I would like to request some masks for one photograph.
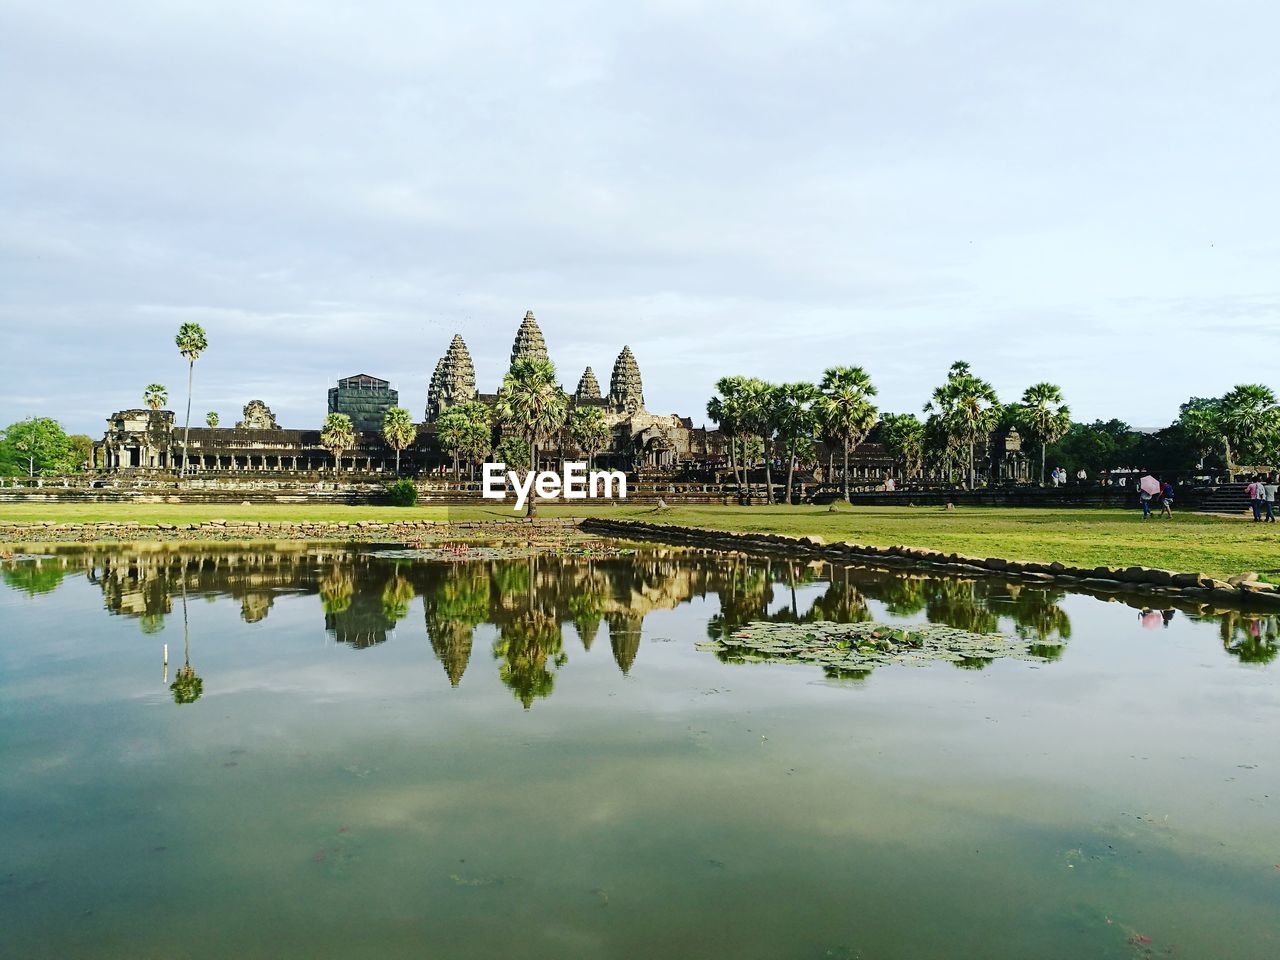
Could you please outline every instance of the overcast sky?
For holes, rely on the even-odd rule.
[[[867,2],[438,4],[282,2],[0,3],[0,422],[45,413],[98,436],[110,411],[138,405],[147,382],[165,382],[180,410],[186,371],[171,342],[181,321],[203,323],[211,346],[196,368],[195,415],[215,408],[229,424],[249,399],[265,399],[286,426],[318,426],[334,379],[362,371],[391,379],[407,408],[421,417],[430,372],[455,330],[471,345],[482,389],[495,389],[523,311],[533,308],[569,388],[589,362],[604,386],[623,342],[638,356],[650,409],[702,416],[713,381],[725,373],[814,380],[828,364],[863,364],[879,386],[882,409],[917,411],[953,359],[965,358],[1010,401],[1034,380],[1060,382],[1078,419],[1117,416],[1139,426],[1167,424],[1183,399],[1254,380],[1280,386],[1274,363],[1280,340],[1280,77],[1275,48],[1280,10],[1273,2]]]

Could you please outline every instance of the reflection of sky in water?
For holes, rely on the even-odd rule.
[[[926,593],[856,570],[835,591],[797,568],[749,563],[734,571],[642,556],[601,561],[589,578],[578,561],[493,573],[465,658],[447,615],[477,611],[475,589],[439,571],[321,559],[274,567],[266,558],[187,578],[192,663],[205,683],[199,702],[179,708],[161,679],[160,647],[169,644],[171,675],[183,656],[180,578],[157,569],[70,571],[49,593],[0,588],[0,850],[0,951],[9,956],[354,956],[1097,957],[1277,955],[1280,666],[1241,658],[1241,643],[1265,654],[1274,620],[1200,619],[1185,613],[1145,630],[1139,608],[1089,597],[934,584]],[[1060,659],[959,670],[949,665],[880,668],[862,682],[828,681],[817,668],[788,664],[728,665],[694,648],[717,617],[808,615],[822,609],[881,619],[945,619],[1067,632]],[[523,709],[501,667],[543,667],[554,683]],[[562,636],[510,627],[563,616]]]

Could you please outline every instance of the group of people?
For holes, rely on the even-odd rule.
[[[1139,498],[1144,520],[1152,516],[1152,500],[1159,499],[1161,509],[1160,516],[1172,519],[1173,515],[1172,508],[1174,501],[1174,488],[1172,483],[1167,479],[1160,484],[1160,489],[1158,493],[1153,493],[1141,485],[1139,487]]]
[[[1066,486],[1068,482],[1068,475],[1065,468],[1059,466],[1050,471],[1049,482],[1053,487]],[[1086,470],[1082,468],[1076,473],[1076,478],[1079,483],[1084,484],[1088,482],[1088,476]]]
[[[1254,522],[1276,522],[1274,508],[1277,492],[1277,477],[1276,473],[1254,476],[1246,486],[1246,496],[1250,499]]]

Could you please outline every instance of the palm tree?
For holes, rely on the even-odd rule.
[[[494,405],[494,413],[499,423],[509,428],[516,428],[530,447],[529,470],[536,470],[539,443],[559,430],[564,423],[568,407],[568,396],[557,382],[555,367],[550,360],[533,357],[523,357],[516,360],[504,378]],[[535,496],[531,494],[528,499],[527,517],[536,517]]]
[[[209,428],[214,428],[218,427],[220,420],[219,414],[215,411],[211,411],[206,414],[206,423]]]
[[[1219,427],[1223,441],[1229,482],[1234,476],[1233,454],[1256,464],[1265,462],[1272,457],[1280,440],[1280,412],[1274,392],[1268,387],[1258,384],[1242,384],[1235,387],[1221,398],[1219,409]]]
[[[800,443],[812,437],[816,423],[813,407],[819,395],[815,385],[805,382],[782,384],[775,392],[774,415],[779,437],[785,443],[788,459],[788,466],[784,502],[791,503],[795,468],[797,464],[797,455]]]
[[[739,488],[739,497],[744,496],[746,464],[743,464],[743,476],[739,476],[736,446],[739,436],[744,433],[744,413],[742,393],[746,378],[739,376],[727,376],[719,379],[715,386],[717,393],[707,404],[707,417],[716,423],[720,432],[728,440],[730,467]],[[744,442],[744,462],[745,460],[745,440]]]
[[[204,331],[200,325],[192,322],[188,322],[181,325],[175,339],[175,343],[180,353],[189,362],[188,395],[184,432],[182,470],[186,470],[188,459],[187,455],[192,395],[194,362],[208,346],[207,339]]]
[[[150,410],[157,411],[163,409],[167,403],[168,399],[167,389],[163,384],[153,383],[147,386],[144,392],[144,403]]]
[[[355,441],[354,431],[351,419],[348,415],[340,413],[329,413],[325,420],[321,432],[321,444],[333,454],[335,461],[335,473],[340,471],[341,457],[342,453],[351,448]]]
[[[396,475],[400,475],[401,452],[410,445],[416,437],[417,429],[409,411],[399,406],[388,407],[384,414],[383,423],[383,435],[386,442],[395,451]]]
[[[607,444],[610,436],[610,429],[600,408],[595,406],[583,406],[575,409],[569,420],[569,433],[573,443],[588,454],[588,468],[594,468],[594,455]]]
[[[876,423],[878,410],[869,400],[877,392],[867,372],[859,366],[847,367],[833,367],[826,370],[819,386],[821,394],[816,403],[816,413],[827,431],[841,442],[843,453],[843,498],[850,501],[849,480],[849,456],[851,449],[861,442]]]
[[[1070,426],[1070,414],[1059,387],[1051,383],[1041,382],[1030,386],[1024,391],[1018,413],[1018,418],[1035,439],[1040,443],[1042,455],[1041,460],[1040,483],[1044,485],[1048,445],[1056,442],[1065,435]]]
[[[776,427],[775,407],[776,403],[774,386],[758,378],[749,378],[743,382],[741,391],[742,405],[741,417],[745,431],[760,438],[765,471],[765,503],[772,503],[771,462],[772,442]]]
[[[937,419],[937,426],[946,437],[949,445],[968,446],[969,489],[976,488],[976,472],[974,458],[974,448],[977,441],[988,437],[999,421],[1001,409],[994,388],[986,381],[973,375],[969,364],[958,360],[950,369],[946,382],[934,390],[931,401],[925,406],[925,411]]]

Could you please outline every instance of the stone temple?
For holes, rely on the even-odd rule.
[[[265,401],[252,400],[234,427],[191,426],[185,458],[182,425],[172,411],[139,409],[121,410],[108,418],[108,431],[94,452],[99,466],[111,471],[177,470],[187,463],[186,473],[219,476],[249,472],[289,475],[332,470],[334,457],[321,443],[320,429],[282,429]],[[691,417],[652,413],[646,407],[640,365],[629,346],[623,346],[614,362],[606,395],[590,365],[583,371],[569,397],[570,409],[587,406],[600,408],[612,435],[608,447],[595,455],[596,465],[639,473],[665,473],[717,464],[725,459],[725,442],[718,431],[695,426]],[[452,464],[435,441],[435,422],[443,411],[470,400],[493,405],[502,375],[494,376],[494,392],[479,392],[475,364],[461,335],[454,335],[433,369],[416,441],[401,456],[405,472],[426,473]],[[398,392],[385,380],[365,373],[343,378],[328,391],[327,411],[348,414],[356,431],[356,444],[343,454],[343,470],[390,474],[396,457],[381,437],[382,418],[388,408],[398,405]],[[510,353],[510,363],[522,358],[553,359],[533,312],[529,310],[518,327]],[[561,457],[586,458],[565,435],[540,449],[545,464],[552,467]],[[501,439],[501,431],[494,429],[494,445]]]

